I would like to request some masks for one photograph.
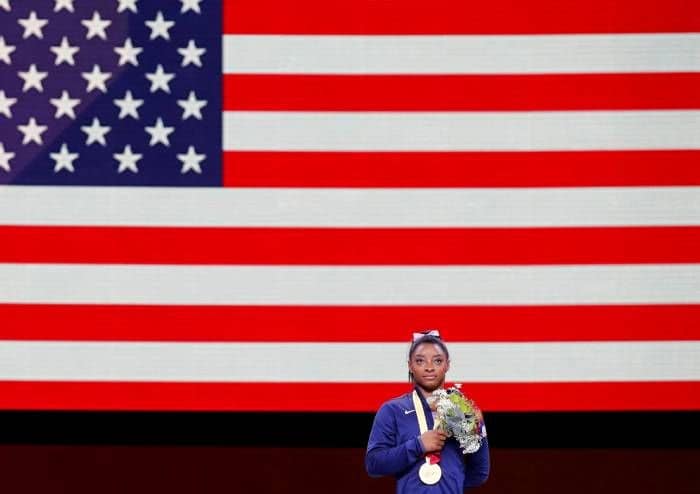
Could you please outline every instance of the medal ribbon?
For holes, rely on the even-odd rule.
[[[423,406],[421,401],[416,390],[414,390],[412,396],[412,400],[416,411],[416,415],[421,435],[428,431],[427,421]],[[440,455],[433,453],[426,455],[426,463],[431,464],[437,464],[440,460]],[[435,421],[433,429],[437,425],[437,421]]]

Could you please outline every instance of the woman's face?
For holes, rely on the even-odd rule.
[[[445,379],[445,375],[449,368],[449,360],[438,344],[431,343],[424,343],[417,346],[409,361],[409,369],[413,376],[415,382],[423,391],[431,392],[443,386]]]

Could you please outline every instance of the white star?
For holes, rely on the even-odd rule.
[[[169,138],[168,136],[176,129],[173,127],[166,127],[163,122],[160,116],[153,127],[146,126],[145,131],[151,135],[151,139],[148,146],[154,146],[160,142],[166,146],[170,146]]]
[[[184,13],[191,10],[199,14],[201,14],[200,6],[199,5],[202,0],[180,0],[182,4],[181,13]]]
[[[18,72],[18,76],[24,80],[23,92],[27,92],[29,89],[33,88],[39,91],[39,92],[43,92],[43,85],[42,80],[48,76],[48,72],[41,72],[37,71],[36,65],[32,64],[27,72]]]
[[[10,172],[11,168],[10,167],[9,161],[15,157],[15,153],[6,151],[2,142],[0,142],[0,168],[4,169],[6,172]]]
[[[8,118],[12,118],[11,107],[17,102],[17,98],[8,98],[6,95],[4,90],[0,90],[0,114],[4,115]]]
[[[82,126],[81,130],[87,134],[86,145],[90,145],[95,142],[97,142],[103,146],[106,146],[107,142],[106,141],[105,136],[112,128],[108,126],[102,126],[98,118],[93,118],[92,124],[89,126]]]
[[[119,162],[118,173],[121,173],[126,170],[130,170],[134,173],[138,173],[138,168],[136,164],[141,158],[142,160],[142,155],[140,154],[133,153],[130,145],[126,145],[124,149],[123,153],[116,153],[112,156]]]
[[[105,82],[110,77],[112,73],[102,72],[98,65],[94,65],[92,71],[90,72],[81,73],[82,76],[88,83],[86,90],[87,94],[94,89],[98,89],[106,94],[107,90]]]
[[[74,172],[73,161],[79,157],[79,153],[70,153],[67,147],[66,143],[63,143],[58,153],[50,153],[50,157],[56,162],[54,168],[54,172],[56,173],[63,169],[64,169],[70,172]]]
[[[70,65],[75,65],[74,55],[81,49],[76,46],[69,45],[66,35],[62,39],[60,45],[50,47],[50,49],[56,56],[55,65],[59,65],[64,62],[68,63]]]
[[[31,117],[26,125],[20,125],[16,128],[24,135],[22,144],[25,145],[32,141],[39,145],[43,145],[43,141],[41,136],[48,128],[48,126],[38,125],[34,117]]]
[[[123,119],[127,116],[131,116],[138,120],[139,118],[138,109],[145,101],[141,99],[133,99],[131,91],[126,91],[124,99],[115,99],[114,102],[120,109],[119,119]]]
[[[114,50],[120,57],[118,64],[121,66],[127,63],[130,63],[135,66],[139,66],[138,65],[137,55],[143,51],[143,48],[139,47],[134,47],[130,38],[127,38],[124,43],[123,47],[115,47]]]
[[[118,7],[117,12],[120,13],[126,10],[129,10],[133,12],[133,13],[137,13],[137,8],[136,4],[137,0],[118,0],[119,4]]]
[[[88,31],[86,35],[86,39],[90,39],[95,36],[97,36],[106,41],[107,37],[105,29],[110,25],[111,25],[112,21],[108,20],[102,20],[98,11],[94,11],[93,16],[90,20],[82,20],[81,23],[86,27]]]
[[[186,48],[179,48],[177,51],[183,56],[182,65],[183,67],[189,65],[189,63],[192,63],[199,67],[202,67],[201,56],[206,52],[206,48],[198,48],[195,44],[194,40],[190,40]]]
[[[69,94],[65,89],[62,93],[61,98],[56,98],[50,99],[50,103],[56,107],[55,118],[57,119],[64,115],[66,115],[72,119],[76,118],[74,110],[75,107],[80,104],[80,99],[72,99]]]
[[[9,12],[10,10],[11,12],[11,7],[9,1],[10,0],[0,0],[0,8],[1,8]]]
[[[146,78],[151,81],[151,86],[150,91],[151,93],[155,92],[159,89],[161,89],[165,92],[170,93],[169,83],[176,75],[172,73],[165,73],[163,67],[159,64],[156,69],[155,73],[146,73]]]
[[[205,159],[206,159],[206,155],[202,154],[197,154],[194,146],[190,145],[186,154],[177,154],[177,159],[183,163],[181,170],[181,174],[184,174],[191,170],[199,174],[203,173],[199,164]]]
[[[35,11],[32,11],[27,19],[19,19],[18,23],[24,27],[23,39],[25,39],[33,35],[34,35],[41,39],[43,38],[42,28],[47,24],[49,20],[37,18]]]
[[[0,36],[0,59],[4,62],[9,65],[12,63],[10,56],[10,54],[16,50],[16,47],[11,45],[6,45],[4,37]]]
[[[201,109],[208,104],[206,100],[197,100],[196,96],[194,91],[190,91],[188,99],[184,100],[177,100],[177,104],[183,108],[183,112],[182,119],[184,120],[192,116],[199,120],[203,119],[202,118]]]
[[[54,12],[58,12],[59,11],[63,8],[71,12],[74,12],[73,0],[55,0],[55,3]]]
[[[161,11],[158,11],[156,18],[152,21],[145,21],[145,24],[151,29],[150,40],[154,40],[156,38],[160,36],[167,40],[170,40],[169,31],[167,31],[175,25],[175,21],[167,21],[165,20]]]

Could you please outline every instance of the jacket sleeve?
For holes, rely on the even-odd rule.
[[[464,487],[465,489],[479,486],[484,484],[488,478],[490,469],[490,457],[488,439],[489,438],[485,437],[479,450],[474,453],[464,455],[465,463],[465,476]]]
[[[399,434],[397,428],[395,417],[390,406],[385,404],[380,408],[375,417],[369,438],[365,461],[366,469],[369,475],[375,477],[387,475],[395,475],[411,467],[424,453],[422,444],[418,436],[410,439],[403,443],[397,444]]]

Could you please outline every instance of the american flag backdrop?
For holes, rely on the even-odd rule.
[[[411,331],[439,327],[453,355],[450,375],[487,410],[700,410],[700,3],[688,0],[491,1],[305,0],[0,0],[0,183],[0,271],[0,409],[286,410],[367,411],[406,389],[406,354]]]

